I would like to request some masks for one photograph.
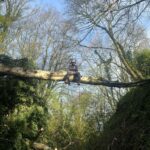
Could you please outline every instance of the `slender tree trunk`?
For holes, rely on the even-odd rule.
[[[113,34],[112,29],[107,30],[106,28],[105,30],[111,39],[115,47],[119,57],[121,61],[125,67],[127,71],[132,78],[132,79],[136,81],[137,80],[144,79],[144,78],[140,72],[136,69],[134,68],[136,67],[131,66],[127,60],[126,59],[125,52],[123,46],[114,38]]]

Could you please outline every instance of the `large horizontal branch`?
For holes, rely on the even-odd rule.
[[[65,78],[66,73],[65,71],[53,72],[46,71],[40,70],[30,70],[19,67],[11,67],[1,64],[0,65],[0,73],[7,75],[13,75],[19,77],[31,78],[38,79],[46,80],[59,81],[64,81],[64,76]],[[109,87],[113,87],[124,88],[130,87],[141,86],[146,84],[150,84],[150,79],[143,80],[135,82],[124,83],[116,81],[112,81],[104,80],[103,78],[87,77],[83,76],[82,78],[81,76],[81,81],[79,81],[83,84],[96,85],[101,85]],[[73,76],[70,76],[70,81],[75,82],[73,79]]]

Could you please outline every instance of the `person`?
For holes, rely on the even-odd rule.
[[[80,74],[78,71],[78,65],[77,67],[76,63],[74,59],[70,59],[70,60],[67,70],[67,74],[65,78],[65,83],[70,85],[70,82],[69,77],[72,75],[74,75],[74,81],[78,83],[79,86],[80,84],[80,77],[81,79]]]

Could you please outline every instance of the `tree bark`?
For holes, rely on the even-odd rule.
[[[51,150],[51,148],[49,146],[42,143],[38,143],[34,142],[33,144],[33,148],[36,150]]]
[[[0,65],[0,73],[3,75],[11,75],[19,77],[27,78],[40,79],[45,80],[60,81],[64,81],[64,76],[65,78],[66,73],[65,71],[53,72],[46,71],[40,70],[29,70],[24,68],[18,67],[12,67],[1,64]],[[100,85],[110,87],[126,88],[130,87],[141,86],[146,84],[150,84],[150,79],[147,79],[134,82],[126,83],[115,81],[110,81],[106,80],[101,77],[97,78],[93,77],[89,76],[91,77],[82,76],[84,77],[81,77],[81,81],[79,81],[83,84],[96,85]],[[70,76],[70,80],[71,82],[75,82],[73,76]]]

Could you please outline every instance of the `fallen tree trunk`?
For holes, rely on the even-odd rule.
[[[64,76],[65,78],[66,73],[65,71],[53,72],[46,71],[40,70],[29,70],[24,68],[18,67],[11,67],[1,64],[0,65],[0,73],[7,75],[13,75],[19,77],[31,78],[38,79],[48,80],[57,81],[64,81]],[[83,76],[82,78],[81,76],[81,81],[79,81],[83,84],[96,85],[100,85],[110,87],[126,88],[130,87],[141,86],[146,84],[150,84],[150,79],[141,80],[139,81],[126,83],[115,81],[109,81],[102,78],[87,77]],[[70,81],[75,82],[72,75],[71,77],[70,75]]]

